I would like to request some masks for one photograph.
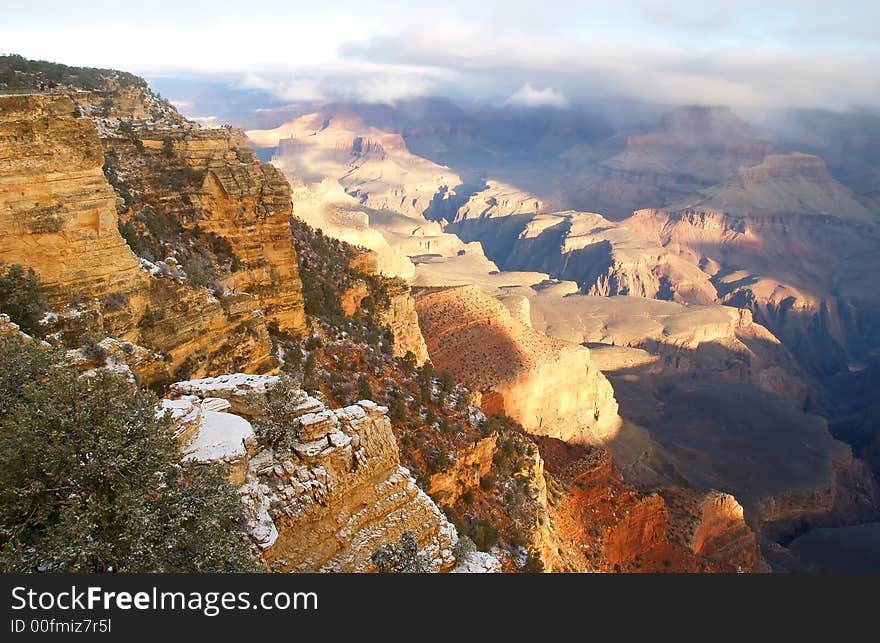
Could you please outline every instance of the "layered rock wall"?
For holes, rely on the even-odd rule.
[[[613,391],[607,380],[592,364],[587,348],[549,338],[515,321],[502,303],[473,286],[422,291],[417,294],[416,308],[432,362],[438,370],[450,370],[461,383],[482,392],[482,407],[488,414],[503,413],[518,421],[530,432],[583,443],[600,443],[614,437],[620,423]]]
[[[399,452],[386,409],[367,400],[342,409],[327,410],[322,403],[298,390],[298,414],[291,429],[298,435],[290,450],[271,450],[246,437],[241,448],[222,438],[230,436],[232,423],[203,423],[200,432],[190,444],[189,457],[209,456],[214,460],[225,458],[241,471],[243,500],[250,511],[252,535],[263,550],[262,560],[272,571],[321,572],[365,572],[377,570],[370,556],[381,546],[398,542],[403,532],[412,531],[432,571],[449,571],[455,562],[451,551],[457,541],[456,531],[433,502],[417,485],[407,469],[399,465]],[[231,410],[230,399],[243,398],[277,384],[277,378],[235,375],[176,384],[173,390],[190,392],[180,400],[202,399],[201,408],[219,398]],[[227,448],[211,448],[226,442]]]
[[[171,209],[181,223],[221,237],[229,242],[241,266],[229,279],[228,287],[253,295],[269,321],[277,323],[281,330],[294,333],[305,332],[306,323],[296,254],[292,246],[289,220],[292,214],[291,191],[286,179],[273,166],[259,162],[239,130],[164,130],[144,132],[139,139],[145,148],[156,152],[171,165],[183,163],[195,173],[192,183],[179,195],[168,194],[161,182],[161,174],[136,172],[137,163],[127,169],[126,181],[130,186],[152,196],[153,207]]]
[[[89,120],[76,117],[74,103],[67,98],[42,96],[0,96],[0,223],[4,232],[0,238],[0,260],[32,267],[39,273],[52,306],[62,306],[76,297],[100,298],[112,293],[137,294],[147,286],[148,278],[118,232],[116,220],[116,195],[102,174],[103,152],[96,130]]]
[[[379,312],[378,319],[379,323],[388,327],[392,332],[394,339],[393,354],[398,357],[404,357],[408,352],[412,352],[418,365],[424,364],[429,358],[427,347],[420,328],[418,315],[410,288],[403,283],[389,288],[389,304],[387,308]]]
[[[101,170],[105,154],[93,122],[81,117],[69,98],[58,96],[0,97],[0,221],[7,233],[0,238],[0,260],[33,268],[40,276],[51,305],[62,313],[54,318],[49,330],[75,338],[84,333],[113,336],[140,344],[167,357],[167,371],[185,370],[187,375],[202,375],[229,369],[259,371],[274,368],[265,320],[250,295],[243,294],[218,300],[203,289],[188,288],[150,264],[143,264],[131,251],[117,229],[117,197]],[[147,382],[163,370],[152,368],[141,373]],[[72,302],[77,302],[71,311],[60,311]]]

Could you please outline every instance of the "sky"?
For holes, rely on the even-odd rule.
[[[502,0],[424,2],[395,0],[311,2],[264,0],[257,2],[161,0],[128,4],[103,0],[64,2],[0,0],[0,51],[70,64],[120,68],[149,77],[178,76],[221,78],[240,87],[266,90],[283,100],[356,100],[380,103],[432,95],[492,102],[499,105],[566,107],[597,98],[632,98],[664,104],[724,104],[736,107],[819,107],[839,110],[880,107],[880,3],[875,0],[741,0],[734,2],[635,0],[627,2],[572,0],[529,2]]]

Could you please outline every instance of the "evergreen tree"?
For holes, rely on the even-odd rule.
[[[358,391],[357,396],[359,400],[373,400],[376,396],[369,378],[365,375],[360,375],[358,378]]]
[[[399,423],[406,419],[407,413],[406,403],[403,394],[397,390],[392,393],[392,398],[389,407],[389,416],[392,422]]]
[[[0,436],[0,570],[5,572],[30,571],[101,572],[195,572],[252,570],[253,566],[244,530],[243,506],[221,467],[179,463],[180,451],[166,419],[156,416],[157,400],[151,393],[137,390],[124,377],[104,371],[86,378],[64,364],[59,353],[9,335],[0,339]]]
[[[32,269],[25,270],[20,264],[7,265],[0,262],[0,312],[8,314],[11,320],[20,326],[21,330],[33,336],[40,336],[42,332],[39,322],[49,308],[47,301],[42,290],[39,278]]]
[[[290,450],[293,441],[299,438],[299,424],[297,418],[302,414],[297,410],[305,400],[305,395],[296,388],[292,380],[286,376],[282,376],[278,384],[272,387],[265,395],[253,401],[264,413],[254,421],[255,435],[261,444],[268,446],[276,450]]]
[[[303,369],[303,375],[302,386],[304,390],[310,393],[316,393],[320,388],[320,383],[317,376],[317,360],[315,356],[315,351],[313,350],[306,358]]]
[[[389,543],[378,548],[371,554],[371,560],[376,566],[379,573],[426,573],[430,571],[430,566],[427,557],[419,550],[417,540],[413,531],[404,531],[397,543]]]

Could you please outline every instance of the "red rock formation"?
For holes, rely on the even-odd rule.
[[[552,506],[552,519],[563,567],[579,571],[626,571],[630,572],[763,571],[767,569],[758,549],[755,535],[743,521],[741,508],[732,497],[725,494],[701,494],[677,487],[644,494],[625,482],[605,449],[580,447],[541,437],[538,441],[548,471],[563,487],[554,494],[558,498]],[[728,499],[719,505],[714,502],[720,495]]]

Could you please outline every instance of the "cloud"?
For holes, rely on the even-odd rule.
[[[119,12],[112,0],[93,0],[90,4],[39,1],[20,4],[0,26],[0,41],[4,50],[66,63],[123,68],[142,74],[196,74],[238,78],[240,87],[262,89],[288,101],[348,99],[387,103],[432,94],[473,101],[574,106],[601,98],[631,98],[658,103],[726,103],[741,107],[789,106],[843,108],[880,105],[880,78],[871,62],[880,60],[880,4],[866,0],[777,0],[742,0],[720,6],[700,0],[639,0],[613,4],[598,0],[483,0],[446,0],[442,8],[404,0],[379,0],[369,3],[347,0],[324,4],[295,0],[267,0],[251,5],[232,0],[154,1]]]
[[[529,81],[522,86],[508,98],[504,101],[504,105],[520,106],[527,107],[535,107],[548,106],[560,108],[566,107],[569,104],[563,94],[550,87],[539,90],[535,89]]]
[[[320,90],[318,81],[313,78],[293,76],[289,78],[272,78],[249,71],[239,82],[239,86],[246,89],[257,89],[266,91],[286,101],[319,101],[326,100],[327,96]]]
[[[460,74],[445,68],[395,63],[372,62],[365,60],[343,60],[316,66],[303,67],[293,72],[281,70],[268,70],[257,73],[249,72],[239,82],[239,87],[266,91],[283,100],[294,102],[336,101],[350,101],[392,104],[399,101],[441,93],[453,85]]]
[[[600,38],[588,40],[542,37],[541,33],[527,39],[514,35],[499,34],[490,39],[482,38],[473,30],[461,29],[453,34],[440,30],[380,37],[343,48],[344,54],[357,60],[445,69],[462,81],[443,88],[447,95],[500,102],[539,100],[535,87],[543,87],[547,100],[559,95],[571,106],[600,99],[632,98],[659,104],[725,104],[747,108],[768,108],[789,106],[846,109],[880,104],[880,75],[876,74],[871,61],[880,57],[865,56],[865,49],[790,47],[750,44],[746,46],[701,46],[699,41],[647,41]]]

